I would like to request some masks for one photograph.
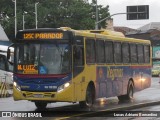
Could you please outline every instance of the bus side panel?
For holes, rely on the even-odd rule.
[[[150,73],[151,75],[150,67],[145,66],[147,67],[138,66],[140,67],[134,66],[135,67],[125,66],[100,66],[98,67],[97,68],[96,90],[96,96],[97,98],[104,97],[109,97],[123,95],[127,94],[128,81],[132,79],[134,83],[134,89],[135,91],[139,91],[144,89],[150,87],[151,81]]]
[[[96,96],[97,98],[104,97],[109,97],[116,96],[120,94],[123,94],[123,70],[122,68],[114,67],[106,66],[108,67],[99,67],[101,66],[97,67],[97,72],[96,87],[97,85],[96,90]]]
[[[134,90],[135,92],[138,91],[142,90],[146,88],[150,87],[151,83],[151,67],[149,66],[131,66],[130,68],[132,71],[133,77],[132,77],[134,81],[134,88],[135,86]]]
[[[87,65],[83,68],[86,68],[82,71],[84,72],[79,73],[76,77],[74,77],[72,81],[73,81],[74,85],[74,101],[84,101],[86,98],[86,91],[88,86],[91,81],[94,82],[95,82],[96,78],[96,70],[95,65]]]
[[[82,97],[83,93],[82,95],[83,92],[82,87],[82,83],[84,82],[82,82],[84,74],[82,73],[78,75],[73,79],[73,86],[74,84],[73,92],[74,96],[73,94],[74,98],[74,101],[81,101],[85,100],[85,97]],[[85,93],[84,92],[84,94],[85,94]]]

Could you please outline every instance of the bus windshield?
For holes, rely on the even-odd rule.
[[[69,44],[50,44],[52,43],[46,44],[33,44],[27,43],[25,44],[20,44],[17,46],[16,53],[16,72],[22,74],[64,74],[69,72],[70,70],[70,49]]]

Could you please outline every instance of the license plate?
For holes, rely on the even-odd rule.
[[[43,98],[43,95],[41,94],[34,94],[34,98]]]

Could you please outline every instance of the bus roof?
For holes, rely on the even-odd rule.
[[[86,36],[90,38],[94,38],[94,37],[102,39],[106,39],[110,40],[111,39],[117,41],[124,41],[136,43],[141,43],[150,44],[150,41],[149,40],[139,39],[125,37],[123,33],[109,30],[104,30],[106,29],[100,30],[76,30],[72,29],[69,27],[62,27],[58,28],[44,28],[32,29],[20,30],[18,33],[22,34],[20,33],[25,32],[42,32],[46,31],[44,32],[64,31],[70,31],[74,33],[75,35]]]
[[[45,28],[31,29],[27,29],[18,31],[18,33],[21,32],[19,33],[24,32],[38,32],[36,31],[41,32],[42,31],[43,33],[43,31],[47,32],[48,30],[48,32],[59,31],[71,31],[85,33],[94,33],[104,35],[109,35],[121,37],[125,37],[123,33],[114,31],[106,30],[76,30],[72,29],[69,27],[62,27],[58,28]]]
[[[62,27],[59,29],[66,30],[67,30],[75,32],[76,35],[78,35],[90,37],[94,37],[102,39],[106,38],[107,39],[111,39],[117,41],[125,41],[129,42],[138,43],[151,44],[150,40],[146,40],[142,39],[131,38],[125,37],[123,33],[109,30],[75,30],[68,27]]]
[[[91,35],[95,36],[95,34],[100,35],[108,35],[112,36],[123,37],[124,38],[125,37],[123,33],[109,30],[104,30],[106,29],[100,30],[75,30],[68,27],[60,27],[60,29],[64,30],[73,31],[78,34],[79,33],[81,33],[83,36],[83,33],[85,37],[87,35]]]

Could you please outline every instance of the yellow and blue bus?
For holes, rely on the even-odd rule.
[[[96,98],[117,96],[119,100],[129,100],[133,98],[133,93],[144,89],[150,87],[151,83],[151,46],[150,41],[124,37],[123,34],[117,32],[105,30],[75,30],[65,27],[59,28],[47,28],[22,30],[17,33],[16,38],[13,42],[14,50],[14,83],[13,94],[14,100],[28,100],[34,102],[37,108],[41,109],[46,107],[47,103],[56,102],[79,102],[80,106],[85,107],[91,107]],[[8,48],[8,59],[10,52]]]

